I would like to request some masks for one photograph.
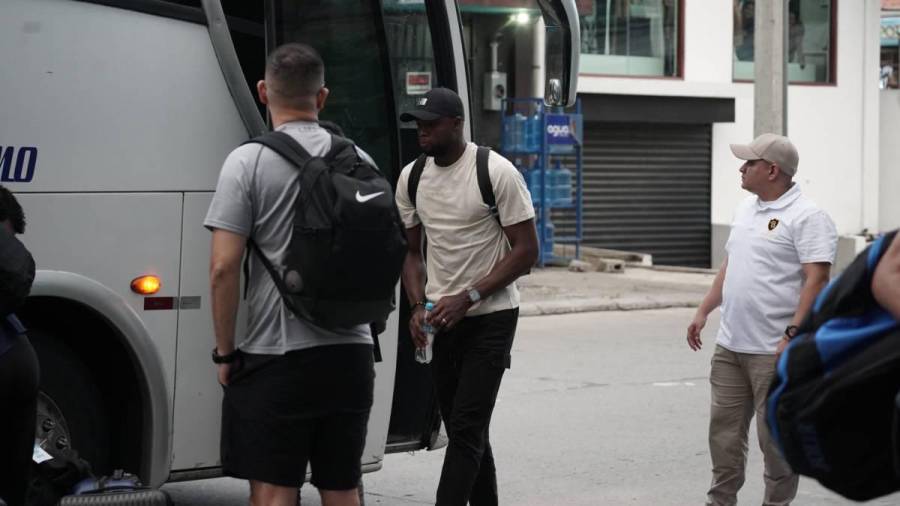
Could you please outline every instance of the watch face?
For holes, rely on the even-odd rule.
[[[479,302],[481,297],[480,298],[480,294],[476,289],[472,289],[468,292],[468,296],[471,302]]]

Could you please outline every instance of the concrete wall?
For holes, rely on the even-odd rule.
[[[883,165],[879,165],[878,47],[880,0],[842,0],[837,3],[837,73],[835,85],[790,85],[788,97],[788,134],[797,146],[800,154],[800,165],[797,180],[806,193],[831,214],[841,234],[856,234],[864,229],[877,230],[884,220],[878,220],[887,205],[878,202],[879,188],[886,189],[878,180],[884,173]],[[741,189],[738,171],[740,164],[730,152],[728,144],[752,141],[754,107],[753,84],[732,82],[732,2],[707,2],[685,1],[684,79],[652,79],[581,76],[579,93],[601,93],[678,96],[728,97],[735,99],[736,117],[734,123],[713,125],[712,219],[714,231],[730,223],[735,205],[748,194]],[[715,249],[724,242],[714,239],[714,263],[722,257]]]
[[[900,228],[900,90],[880,90],[880,121],[881,125],[880,134],[880,188],[879,229],[884,230]]]

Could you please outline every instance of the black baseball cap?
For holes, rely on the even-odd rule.
[[[429,121],[433,121],[443,117],[453,118],[457,117],[464,118],[464,111],[461,98],[452,90],[445,88],[434,88],[429,91],[422,97],[417,100],[415,109],[403,113],[400,116],[401,121],[407,122],[416,120]]]

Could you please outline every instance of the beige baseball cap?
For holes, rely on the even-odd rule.
[[[765,160],[777,164],[783,172],[792,177],[798,172],[799,154],[792,142],[786,137],[770,133],[761,135],[748,144],[731,144],[730,149],[737,158],[744,160]]]

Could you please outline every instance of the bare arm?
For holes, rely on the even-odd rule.
[[[406,229],[408,248],[401,275],[404,288],[410,303],[414,304],[425,300],[425,267],[422,252],[422,224]],[[422,306],[417,305],[413,307],[410,323],[410,332],[416,346],[422,347],[428,342],[421,328],[424,321],[424,310]]]
[[[721,305],[723,298],[723,291],[724,281],[726,274],[728,262],[727,256],[715,277],[712,285],[698,309],[698,313],[708,316],[710,313]]]
[[[823,288],[828,284],[830,277],[831,264],[826,262],[819,262],[815,263],[808,263],[802,264],[804,279],[797,308],[791,321],[790,325],[795,326],[799,326],[809,313],[816,299]],[[784,335],[776,350],[776,357],[782,353],[789,343],[790,336]]]
[[[900,232],[894,239],[877,267],[873,277],[872,292],[877,302],[900,321]]]
[[[687,333],[687,340],[690,348],[695,351],[701,350],[702,346],[701,331],[706,325],[709,314],[714,310],[721,305],[723,297],[723,289],[728,263],[728,258],[726,257],[716,276],[710,289],[707,293],[697,311],[693,320],[689,326]]]
[[[530,219],[517,224],[503,227],[504,232],[511,246],[511,252],[502,260],[482,279],[472,286],[485,298],[510,285],[529,270],[534,264],[537,259],[539,249],[534,220]],[[456,295],[445,297],[439,301],[429,321],[442,327],[451,328],[463,318],[472,305],[466,292]]]
[[[802,265],[804,276],[804,280],[797,309],[790,325],[800,325],[807,316],[820,292],[828,283],[830,278],[831,264],[823,262],[824,263],[810,263]]]
[[[510,254],[497,264],[486,277],[476,283],[474,287],[483,297],[487,297],[508,286],[530,270],[537,260],[539,249],[534,219],[530,219],[520,223],[503,228],[511,246]]]
[[[234,339],[236,322],[240,293],[240,266],[246,243],[246,238],[238,234],[219,229],[213,231],[210,267],[210,276],[212,308],[217,350],[219,355],[225,355],[234,351],[235,347]]]

